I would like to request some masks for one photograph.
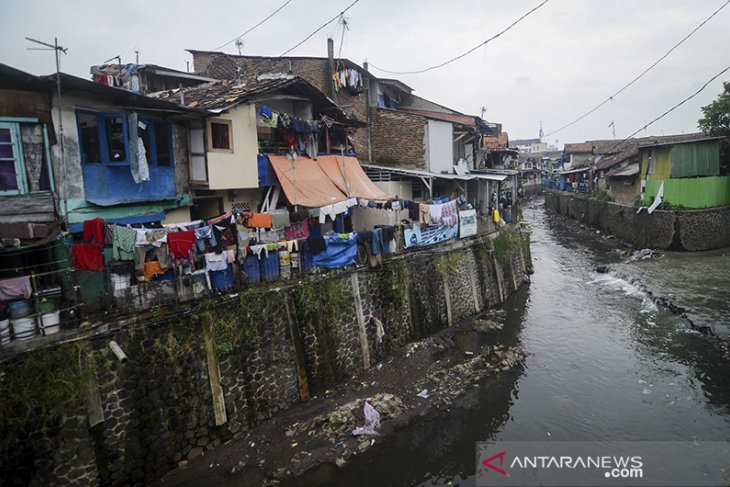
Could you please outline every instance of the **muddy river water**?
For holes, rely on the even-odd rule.
[[[524,218],[532,227],[533,280],[506,303],[507,323],[501,338],[508,344],[520,345],[529,353],[524,368],[467,394],[449,414],[443,414],[408,427],[340,469],[325,466],[296,480],[297,485],[443,486],[475,485],[475,442],[483,440],[521,441],[600,440],[668,440],[727,441],[730,437],[730,363],[717,346],[688,325],[688,320],[655,304],[647,290],[687,309],[687,317],[698,326],[711,326],[721,333],[730,323],[730,250],[691,254],[666,253],[646,260],[630,260],[615,250],[616,242],[577,230],[577,223],[547,214],[539,201],[524,209]],[[595,268],[606,264],[609,273],[596,273]],[[667,469],[682,467],[668,464]]]

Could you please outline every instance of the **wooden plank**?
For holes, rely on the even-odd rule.
[[[306,368],[306,361],[304,348],[298,324],[293,321],[289,307],[288,294],[285,294],[284,304],[291,335],[292,342],[295,352],[295,362],[297,370],[299,387],[300,399],[304,401],[309,400],[311,396],[308,382],[308,378]]]
[[[221,426],[227,422],[227,418],[225,406],[225,400],[221,383],[221,378],[219,360],[215,347],[213,332],[213,328],[208,324],[204,324],[204,337],[207,359],[207,364],[209,379],[212,395],[214,413],[216,426]]]
[[[351,278],[357,318],[358,324],[358,333],[362,351],[363,369],[369,369],[371,364],[366,330],[364,321],[363,310],[359,288],[358,273],[352,273]]]
[[[14,216],[20,214],[25,215],[25,221],[29,221],[27,215],[33,213],[44,214],[48,214],[50,218],[43,221],[53,221],[54,217],[54,205],[53,196],[49,194],[47,195],[30,195],[8,196],[0,198],[0,215],[5,215]]]

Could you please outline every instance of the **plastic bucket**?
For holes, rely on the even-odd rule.
[[[7,319],[0,321],[0,345],[6,344],[11,341],[10,325],[10,321]]]
[[[56,306],[53,300],[49,300],[45,299],[38,304],[38,312],[42,314],[52,313],[56,310]]]
[[[23,318],[12,319],[13,334],[16,340],[26,340],[31,338],[36,335],[36,325],[34,317],[23,317]]]
[[[54,312],[41,315],[41,331],[43,335],[50,335],[56,333],[60,330],[60,311],[56,311]]]
[[[18,301],[14,301],[9,303],[10,315],[11,318],[16,319],[25,317],[29,315],[31,311],[29,301],[25,300],[20,300]]]

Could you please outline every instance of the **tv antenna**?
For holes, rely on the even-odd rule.
[[[62,110],[62,103],[60,61],[60,53],[67,54],[68,49],[59,45],[57,38],[54,38],[54,43],[52,44],[26,37],[25,39],[36,44],[46,46],[43,48],[28,48],[28,50],[54,50],[56,66],[57,111],[58,111],[59,138],[60,143],[61,167],[62,177],[56,178],[61,182],[60,186],[63,194],[63,217],[68,229],[68,206],[65,181],[66,181],[66,164],[64,142],[64,134]]]
[[[235,45],[238,50],[239,56],[242,54],[242,48],[244,47],[244,43],[243,39],[239,37],[235,42]]]

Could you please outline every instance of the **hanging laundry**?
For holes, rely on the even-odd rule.
[[[333,221],[336,216],[334,205],[328,205],[323,207],[319,208],[319,223],[323,225],[326,221],[326,217],[329,216]]]
[[[284,229],[285,237],[290,240],[297,238],[305,238],[309,236],[309,224],[308,220],[304,220],[299,222],[291,224],[291,225]]]
[[[429,211],[429,225],[441,225],[442,214],[443,204],[434,204],[432,205],[428,205]]]
[[[168,246],[171,256],[176,259],[187,259],[191,250],[196,243],[195,233],[192,229],[188,231],[178,232],[171,232],[168,236]]]
[[[429,205],[422,203],[419,206],[419,217],[418,221],[419,223],[429,225],[430,223],[430,212]]]
[[[339,268],[348,265],[354,265],[357,254],[357,233],[352,233],[343,235],[337,234],[331,235],[323,238],[326,242],[326,250],[313,254],[313,265],[318,267],[331,268]]]
[[[101,245],[89,244],[73,244],[72,256],[74,268],[77,270],[82,270],[101,271],[103,268],[103,257]]]
[[[212,226],[204,226],[194,230],[197,245],[200,252],[204,252],[206,249],[206,242],[208,242],[211,247],[217,247],[218,243]]]
[[[250,228],[272,228],[273,224],[271,214],[254,213],[249,218],[246,225]]]
[[[271,212],[272,224],[272,228],[277,229],[285,228],[290,226],[290,222],[289,213],[286,211]]]
[[[226,270],[228,266],[228,257],[227,253],[216,254],[212,252],[205,254],[206,268],[207,271],[217,271]]]
[[[94,218],[94,219],[83,221],[83,242],[102,244],[104,243],[104,235],[103,224],[104,220],[101,218]]]
[[[318,236],[310,236],[307,240],[309,248],[310,248],[313,254],[317,254],[326,251],[327,247],[324,237]]]
[[[135,256],[135,245],[137,233],[134,229],[114,225],[112,231],[112,258],[115,260],[134,260]]]

